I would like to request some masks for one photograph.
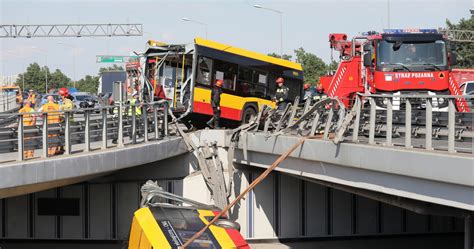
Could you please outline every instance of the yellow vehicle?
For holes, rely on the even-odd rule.
[[[154,182],[149,181],[143,185],[141,190],[142,196],[142,208],[138,209],[134,214],[130,232],[128,249],[144,249],[179,248],[191,238],[196,233],[208,224],[219,212],[217,208],[188,199],[166,192]],[[240,228],[239,224],[226,218],[219,219],[212,225],[198,238],[191,243],[188,248],[229,248],[246,249],[250,248],[239,232]],[[169,204],[170,201],[176,203],[189,204],[186,206]]]
[[[217,79],[223,80],[223,93],[221,97],[221,118],[239,122],[246,122],[259,111],[262,105],[276,106],[272,99],[276,90],[275,79],[282,76],[290,90],[289,96],[291,100],[297,96],[301,96],[303,89],[303,76],[301,64],[269,56],[213,41],[200,38],[196,38],[192,44],[169,45],[157,42],[149,41],[149,47],[143,55],[141,63],[144,71],[143,84],[146,94],[150,98],[168,99],[176,113],[181,113],[181,118],[197,122],[201,118],[208,118],[212,113],[210,100],[212,88]]]
[[[199,209],[187,207],[178,207],[167,205],[159,205],[152,207],[144,207],[136,211],[133,218],[129,240],[129,249],[141,249],[178,248],[202,228],[217,214],[211,210]],[[217,225],[213,225],[191,244],[189,248],[240,248],[238,249],[250,248],[239,232],[234,228],[228,227],[226,222],[217,223]]]
[[[20,87],[12,85],[7,85],[9,86],[0,86],[0,93],[16,94],[20,92]]]

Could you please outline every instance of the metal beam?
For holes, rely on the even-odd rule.
[[[44,37],[95,37],[130,36],[143,36],[143,31],[142,24],[62,24],[40,25],[17,25],[13,24],[11,25],[0,25],[0,38],[21,38]]]
[[[468,30],[455,30],[443,29],[439,31],[444,34],[448,37],[449,40],[457,42],[474,42],[474,31]]]

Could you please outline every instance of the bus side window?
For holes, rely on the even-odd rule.
[[[215,80],[219,79],[224,81],[223,88],[229,90],[234,91],[235,89],[235,85],[237,74],[237,65],[230,63],[215,60]]]
[[[207,85],[211,86],[210,85],[211,79],[212,59],[211,59],[204,57],[199,57],[198,62],[197,82],[197,83]]]

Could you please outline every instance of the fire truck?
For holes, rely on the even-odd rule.
[[[321,83],[328,97],[338,97],[346,106],[350,106],[358,93],[388,95],[404,95],[409,94],[430,95],[434,97],[432,104],[434,109],[440,110],[447,109],[448,101],[440,95],[463,95],[451,71],[451,66],[456,63],[456,54],[452,51],[446,37],[433,29],[390,29],[380,33],[372,31],[364,33],[349,40],[347,34],[335,33],[329,35],[330,48],[339,52],[341,61],[336,72],[332,75],[321,77]],[[456,100],[457,110],[463,112],[468,111],[468,107],[463,97]],[[388,99],[377,98],[376,103],[378,108],[386,108]],[[404,102],[394,97],[393,102],[398,101],[400,105],[394,104],[394,108],[399,108]],[[421,101],[415,104],[414,108],[423,108]]]

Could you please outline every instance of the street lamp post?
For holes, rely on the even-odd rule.
[[[73,52],[73,79],[74,77],[73,83],[73,87],[76,88],[76,55],[74,50]],[[58,42],[57,44],[72,48],[72,49],[76,49],[77,48],[73,45],[61,42]]]
[[[264,7],[260,5],[253,5],[254,8],[267,10],[270,11],[277,13],[280,15],[280,58],[283,58],[283,12],[278,10]]]
[[[181,19],[184,21],[191,22],[199,24],[204,26],[205,32],[205,38],[207,39],[208,34],[207,29],[208,24],[207,26],[207,24],[199,21],[193,20],[185,17]]]
[[[48,66],[47,68],[48,64],[47,55],[48,55],[47,51],[46,51],[35,46],[32,46],[31,48],[39,52],[44,54],[45,56],[45,82],[45,92],[47,95],[48,91]]]

